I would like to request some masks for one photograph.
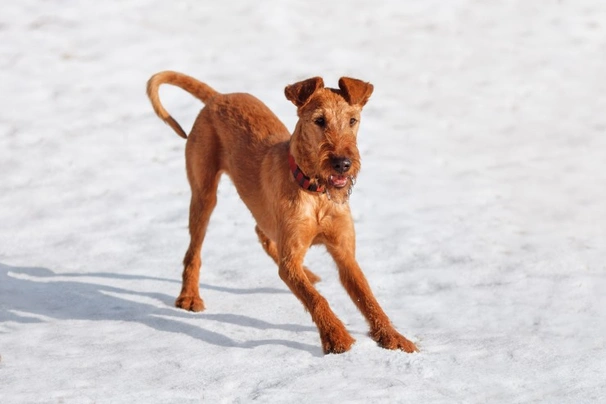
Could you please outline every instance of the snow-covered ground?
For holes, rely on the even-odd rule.
[[[581,403],[606,402],[606,3],[601,0],[513,1],[251,1],[137,0],[94,2],[82,0],[22,0],[2,3],[0,14],[0,403],[230,403],[235,402],[384,403],[520,402]],[[350,353],[322,356],[318,334],[308,314],[280,280],[276,268],[257,243],[253,220],[229,182],[223,181],[203,252],[202,293],[208,307],[206,313],[189,313],[172,307],[180,288],[181,260],[188,243],[187,222],[189,191],[184,172],[183,141],[154,115],[143,90],[150,75],[169,68],[197,76],[222,92],[247,91],[262,99],[292,128],[296,109],[283,96],[284,85],[320,74],[331,87],[345,74],[372,82],[376,89],[364,112],[359,141],[364,166],[351,201],[357,227],[359,260],[381,304],[399,330],[418,344],[422,352],[412,355],[380,349],[367,335],[367,326],[339,284],[333,264],[322,249],[311,250],[306,263],[324,279],[318,287],[357,340]],[[164,104],[185,127],[191,124],[201,104],[179,89],[162,88]]]

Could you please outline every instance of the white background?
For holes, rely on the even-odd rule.
[[[603,402],[606,398],[606,6],[601,0],[522,1],[262,1],[126,0],[122,1],[22,0],[2,3],[0,15],[0,393],[1,403],[179,403],[285,402],[430,403]],[[250,92],[262,100],[293,129],[296,108],[283,97],[283,86],[319,74],[330,87],[345,75],[372,82],[376,89],[363,115],[358,142],[364,165],[351,201],[356,222],[359,260],[380,303],[400,331],[418,344],[422,352],[412,355],[380,349],[367,335],[367,326],[339,284],[331,259],[320,247],[309,252],[306,262],[324,280],[317,286],[357,340],[350,353],[322,356],[318,334],[309,316],[278,277],[276,267],[257,243],[253,220],[228,180],[223,181],[203,252],[201,287],[208,311],[193,314],[172,307],[180,288],[181,260],[188,244],[187,223],[189,192],[184,170],[183,141],[154,115],[145,94],[145,82],[155,72],[167,69],[182,71],[203,80],[221,92]],[[202,104],[181,90],[163,87],[160,97],[182,126],[189,128]]]

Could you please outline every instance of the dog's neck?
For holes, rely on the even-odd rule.
[[[289,152],[288,156],[290,169],[297,183],[304,189],[308,191],[321,194],[326,192],[325,187],[321,186],[316,183],[312,183],[311,177],[306,176],[297,164],[293,155]]]

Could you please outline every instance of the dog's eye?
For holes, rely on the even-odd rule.
[[[353,126],[358,122],[356,118],[351,118],[350,121],[350,126]]]
[[[321,127],[324,127],[325,125],[325,118],[323,117],[319,117],[314,120],[314,122],[315,124]]]

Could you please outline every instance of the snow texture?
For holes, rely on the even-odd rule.
[[[606,401],[606,6],[602,0],[522,1],[437,0],[345,1],[158,1],[22,0],[2,3],[0,18],[0,403],[242,403],[246,402],[373,403],[597,403]],[[351,203],[356,223],[358,259],[377,297],[397,328],[421,347],[418,354],[381,350],[367,335],[367,325],[341,287],[332,261],[322,248],[311,249],[305,262],[324,279],[317,287],[358,341],[347,354],[324,356],[311,317],[280,280],[276,268],[256,240],[253,220],[228,180],[223,180],[203,251],[201,287],[208,311],[193,314],[172,307],[180,288],[181,261],[188,242],[187,223],[189,192],[184,170],[184,142],[154,115],[144,91],[149,76],[167,68],[195,76],[222,92],[249,92],[260,98],[292,129],[296,121],[295,107],[284,98],[283,86],[319,74],[333,88],[341,75],[371,81],[376,89],[364,112],[358,141],[364,164]],[[161,96],[168,110],[187,128],[202,105],[182,90],[162,87]]]

